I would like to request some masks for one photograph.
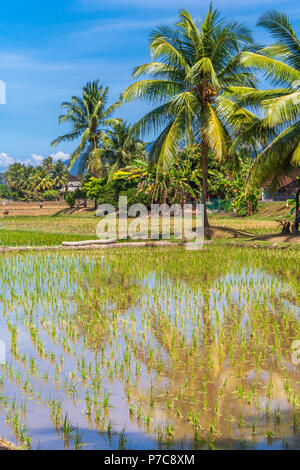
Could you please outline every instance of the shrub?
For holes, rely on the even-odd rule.
[[[115,182],[111,182],[106,184],[100,188],[99,188],[98,192],[98,196],[97,200],[99,205],[102,204],[111,204],[115,207],[117,207],[118,206],[119,198],[117,189],[114,183]]]
[[[48,190],[43,193],[43,200],[48,201],[52,201],[56,200],[60,198],[60,192],[56,190]]]
[[[70,192],[66,194],[65,199],[66,203],[72,208],[74,207],[76,199],[75,194],[75,192]]]
[[[143,204],[147,206],[148,207],[150,207],[151,203],[151,195],[146,193],[145,191],[138,192],[136,187],[134,188],[130,188],[125,191],[120,192],[119,196],[127,196],[127,201],[128,207],[129,207],[134,204]]]
[[[0,199],[13,199],[14,197],[14,193],[9,189],[7,185],[3,184],[0,184]]]

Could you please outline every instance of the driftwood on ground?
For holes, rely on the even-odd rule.
[[[97,245],[103,245],[116,243],[117,239],[115,237],[114,239],[94,240],[87,240],[71,242],[62,242],[62,246],[71,246],[75,247],[78,246]]]
[[[94,241],[90,241],[90,244],[86,245],[73,245],[51,246],[18,246],[14,247],[4,246],[0,246],[0,253],[11,252],[36,251],[54,251],[85,250],[98,250],[120,248],[127,248],[150,247],[160,247],[171,246],[175,247],[181,245],[181,242],[158,241],[136,242],[113,243],[105,244],[93,243],[98,240]]]

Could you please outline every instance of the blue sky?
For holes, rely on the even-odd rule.
[[[52,139],[68,130],[67,126],[58,126],[57,117],[60,113],[60,103],[75,94],[80,94],[82,86],[88,81],[99,79],[102,84],[110,86],[110,102],[117,100],[120,92],[131,83],[131,74],[133,67],[149,60],[147,48],[148,37],[152,28],[160,24],[175,23],[180,8],[188,8],[194,17],[202,17],[208,9],[209,2],[202,0],[86,0],[17,0],[1,3],[0,79],[6,83],[7,91],[6,105],[0,105],[0,166],[1,170],[14,161],[24,161],[35,164],[50,154],[54,154],[54,158],[67,159],[75,144],[63,144],[54,149],[49,145]],[[254,27],[259,14],[273,8],[287,12],[291,19],[298,34],[300,27],[300,8],[296,1],[259,0],[214,0],[214,6],[220,9],[223,16],[236,19],[243,22],[252,28],[258,41],[267,43],[270,39],[263,29]],[[145,105],[137,104],[123,106],[118,112],[118,116],[133,122],[139,118],[146,109]]]

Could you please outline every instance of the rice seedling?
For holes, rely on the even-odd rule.
[[[58,449],[68,445],[80,449],[88,428],[90,434],[86,448],[91,446],[91,435],[95,434],[94,445],[125,448],[130,441],[124,430],[129,421],[141,448],[156,428],[157,446],[172,446],[179,441],[192,448],[202,445],[219,448],[219,436],[223,443],[239,448],[244,439],[248,448],[268,439],[265,445],[271,448],[277,439],[284,440],[291,448],[297,435],[297,410],[300,390],[296,367],[291,363],[290,343],[300,335],[300,299],[296,250],[267,251],[233,248],[210,247],[192,254],[181,248],[131,251],[124,249],[108,251],[103,255],[98,252],[21,255],[5,255],[0,261],[0,316],[2,320],[4,339],[10,345],[8,362],[1,368],[0,384],[1,396],[0,409],[16,437],[16,444],[26,440],[31,447],[47,448],[47,442],[30,436],[31,423],[27,422],[24,431],[25,414],[29,413],[42,428],[53,429],[49,436]],[[117,432],[112,427],[114,416],[122,416],[123,421]],[[271,428],[273,418],[276,425],[276,435],[267,435]]]

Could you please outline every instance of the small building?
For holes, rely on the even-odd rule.
[[[263,188],[263,201],[285,201],[290,198],[293,199],[296,197],[294,192],[293,192],[292,188],[299,183],[300,172],[300,168],[297,168],[292,175],[284,178],[281,184],[281,186],[274,191],[270,191],[267,186]],[[291,189],[291,191],[288,190]]]
[[[68,192],[72,192],[76,191],[76,190],[81,188],[81,180],[76,176],[69,174],[68,177],[68,184],[67,188],[66,188]]]

